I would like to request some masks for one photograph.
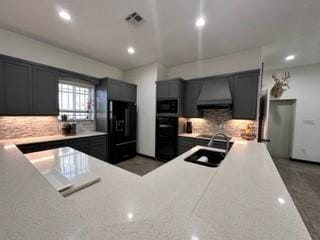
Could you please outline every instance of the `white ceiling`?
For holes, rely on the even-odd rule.
[[[320,23],[320,0],[314,0],[75,0],[0,0],[0,27],[18,32],[80,54],[93,58],[122,69],[127,69],[157,61],[169,67],[192,61],[214,57],[244,50],[287,41],[319,31]],[[125,16],[136,11],[145,18],[145,23],[138,27],[129,26],[124,20]],[[59,8],[64,8],[72,14],[72,22],[63,22],[56,13]],[[203,15],[207,20],[207,25],[200,31],[194,27],[194,21],[199,15]],[[132,56],[127,55],[127,48],[130,44],[136,48],[136,54]]]
[[[266,46],[262,47],[262,57],[264,64],[266,70],[287,68],[291,67],[304,65],[318,63],[320,62],[320,32],[310,35],[306,35],[299,38],[294,39],[287,41],[280,42]],[[296,58],[292,61],[286,61],[285,58],[290,55],[294,55]]]

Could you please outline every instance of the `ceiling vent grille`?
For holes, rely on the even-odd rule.
[[[136,26],[141,24],[144,20],[138,13],[135,12],[131,14],[125,18],[126,21],[131,24]]]

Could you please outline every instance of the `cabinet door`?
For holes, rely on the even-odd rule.
[[[39,151],[39,147],[38,144],[26,144],[24,145],[19,145],[17,146],[21,152],[25,154],[34,152]]]
[[[37,144],[40,151],[52,149],[65,147],[67,146],[67,142],[63,140],[59,140],[55,141],[45,142]]]
[[[130,84],[122,83],[121,90],[121,98],[123,101],[132,102],[136,102],[136,87],[134,85]]]
[[[168,82],[168,97],[171,98],[178,98],[179,96],[179,82],[175,80],[173,81]]]
[[[258,88],[258,83],[259,73],[249,73],[247,74],[241,74],[233,77],[233,92],[234,90],[233,97],[233,119],[256,119],[257,108]]]
[[[107,96],[108,94],[108,99],[113,100],[121,100],[121,83],[113,80],[108,80],[108,89]]]
[[[90,154],[91,155],[101,160],[106,161],[107,161],[107,136],[98,136],[94,137],[91,137]]]
[[[79,139],[75,139],[69,140],[66,144],[66,145],[75,149],[81,152],[88,154],[90,154],[90,138],[77,138]]]
[[[5,88],[3,74],[3,62],[0,58],[0,115],[4,115],[5,113]]]
[[[31,65],[23,63],[7,60],[3,60],[3,78],[5,91],[4,95],[5,101],[5,110],[6,114],[11,115],[21,115],[32,114],[32,90],[31,69]]]
[[[194,138],[184,137],[178,137],[178,148],[179,154],[181,154],[189,150],[195,146],[196,145],[195,140]]]
[[[33,67],[33,111],[35,115],[40,114],[57,115],[59,114],[58,99],[58,79],[57,74],[54,70],[43,68],[37,67]]]
[[[168,98],[169,92],[168,86],[169,88],[169,86],[167,82],[162,82],[164,83],[157,83],[157,98],[159,99],[164,98]]]
[[[193,117],[198,118],[196,117],[201,117],[202,113],[201,115],[202,112],[198,110],[197,105],[198,98],[200,93],[200,81],[198,80],[190,80],[185,82],[184,97],[184,117],[192,118]]]

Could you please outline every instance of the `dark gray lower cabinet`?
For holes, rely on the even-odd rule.
[[[3,73],[4,95],[4,99],[5,111],[7,115],[26,115],[32,113],[32,78],[31,65],[18,62],[17,61],[3,60]]]
[[[178,147],[179,155],[184,153],[194,147],[198,145],[199,146],[208,146],[208,145],[210,141],[209,139],[205,139],[193,137],[180,137],[182,136],[178,137]],[[216,148],[223,149],[225,150],[227,146],[227,143],[222,141],[214,141],[211,147]],[[232,141],[229,146],[229,148],[233,145]]]
[[[64,147],[68,146],[67,142],[62,140],[58,140],[60,141],[56,141],[40,143],[39,142],[38,147],[39,151],[44,150],[46,150],[56,148]]]
[[[181,154],[185,152],[198,145],[201,146],[207,146],[210,140],[197,138],[189,137],[178,137],[178,148],[179,154]]]
[[[63,140],[46,142],[33,144],[18,145],[18,148],[24,153],[29,153],[33,152],[46,150],[63,147],[71,147],[77,150],[97,158],[104,161],[107,161],[107,135],[102,136],[86,137],[67,140]]]
[[[91,155],[99,159],[106,161],[108,161],[107,156],[107,150],[108,152],[107,145],[107,136],[98,136],[94,137],[91,137],[90,140],[90,148],[89,155]]]
[[[40,151],[39,148],[39,144],[26,144],[22,145],[18,145],[18,147],[22,153],[23,152],[25,154],[33,152]]]
[[[3,71],[3,62],[0,58],[0,115],[4,115],[5,111],[5,88],[3,74],[2,75]]]
[[[85,153],[89,154],[91,146],[90,143],[90,138],[80,138],[78,139],[74,139],[67,141],[66,145],[75,149],[84,153]]]
[[[36,67],[35,66],[32,68],[33,82],[33,90],[32,94],[33,100],[32,104],[33,106],[33,113],[41,115],[59,115],[58,96],[58,79],[57,72],[48,68]]]

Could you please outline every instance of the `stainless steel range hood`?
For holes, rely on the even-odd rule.
[[[232,98],[228,81],[226,78],[216,78],[218,79],[205,80],[202,84],[202,86],[198,100],[198,108],[201,109],[230,109],[232,105]]]

